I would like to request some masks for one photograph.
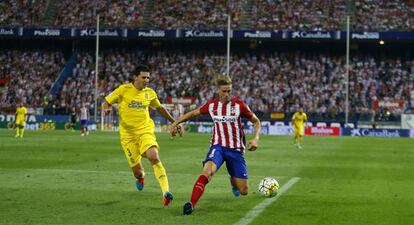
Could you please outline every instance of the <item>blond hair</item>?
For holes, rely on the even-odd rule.
[[[220,75],[216,78],[215,83],[217,87],[225,85],[231,85],[232,83],[232,81],[230,77],[228,76],[224,76],[224,75],[222,76]]]

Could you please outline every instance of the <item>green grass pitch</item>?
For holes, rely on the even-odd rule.
[[[14,131],[0,130],[0,224],[86,224],[90,225],[117,224],[229,224],[235,224],[257,205],[266,200],[257,193],[257,185],[262,177],[275,176],[282,186],[295,177],[301,178],[253,219],[250,224],[316,225],[349,224],[414,224],[414,139],[327,137],[305,137],[303,150],[297,150],[292,146],[292,137],[280,136],[261,136],[259,151],[245,153],[249,172],[250,192],[248,196],[236,198],[232,196],[226,169],[222,168],[208,185],[193,214],[189,216],[182,216],[182,205],[190,196],[193,184],[201,170],[201,162],[208,150],[210,135],[186,134],[183,139],[169,140],[168,134],[157,134],[161,148],[160,155],[168,174],[171,190],[176,197],[171,207],[162,207],[161,193],[148,162],[144,161],[147,174],[144,192],[139,192],[135,189],[134,180],[120,147],[118,133],[100,132],[83,137],[76,133],[62,131],[36,132],[27,131],[23,139],[14,138]]]

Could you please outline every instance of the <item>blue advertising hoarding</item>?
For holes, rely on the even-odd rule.
[[[23,28],[22,31],[22,35],[20,36],[28,36],[47,37],[71,37],[72,35],[72,29],[55,29],[43,28],[39,28],[33,29]]]
[[[127,37],[130,38],[176,38],[178,33],[177,30],[160,30],[154,29],[144,30],[132,29],[128,29],[127,33]]]
[[[99,33],[101,37],[108,38],[126,38],[130,39],[143,38],[166,38],[189,39],[222,39],[227,38],[227,30],[182,29],[172,30],[152,29],[101,29]],[[267,30],[231,30],[231,39],[257,39],[280,40],[346,40],[346,32],[342,31],[289,31]],[[0,27],[0,37],[9,36],[46,37],[70,37],[75,38],[79,37],[92,38],[96,36],[96,28],[90,28],[27,28],[17,27],[13,28],[7,27]],[[351,40],[409,40],[414,41],[414,32],[351,32],[350,35]]]
[[[343,136],[364,137],[393,137],[397,138],[404,137],[413,137],[413,130],[405,129],[379,129],[359,128],[342,128],[341,131],[341,135]]]

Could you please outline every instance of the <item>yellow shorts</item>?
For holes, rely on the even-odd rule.
[[[16,120],[15,124],[17,125],[15,126],[23,126],[24,128],[25,124],[25,121],[23,120]]]
[[[130,132],[126,133],[126,132],[122,134],[121,135],[121,146],[129,165],[131,168],[135,166],[141,162],[142,156],[148,149],[154,146],[159,150],[159,146],[156,140],[155,134],[153,133],[143,133],[141,134],[137,132]]]
[[[303,127],[301,126],[299,127],[294,127],[294,134],[295,136],[299,135],[303,135]]]

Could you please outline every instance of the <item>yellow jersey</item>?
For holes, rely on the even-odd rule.
[[[16,120],[16,121],[23,122],[24,122],[27,114],[27,110],[23,105],[22,107],[18,107],[16,110],[16,115],[17,113]]]
[[[306,113],[303,113],[298,112],[294,113],[294,114],[292,118],[293,125],[298,127],[302,127],[304,123],[305,122],[307,121],[307,117]]]
[[[161,103],[158,99],[156,92],[152,89],[147,87],[141,90],[136,89],[136,87],[131,83],[121,85],[117,88],[110,94],[105,97],[105,100],[110,104],[118,103],[119,119],[120,129],[120,133],[131,131],[148,132],[153,132],[155,126],[153,121],[150,117],[149,111],[149,107],[156,108],[160,107]]]

